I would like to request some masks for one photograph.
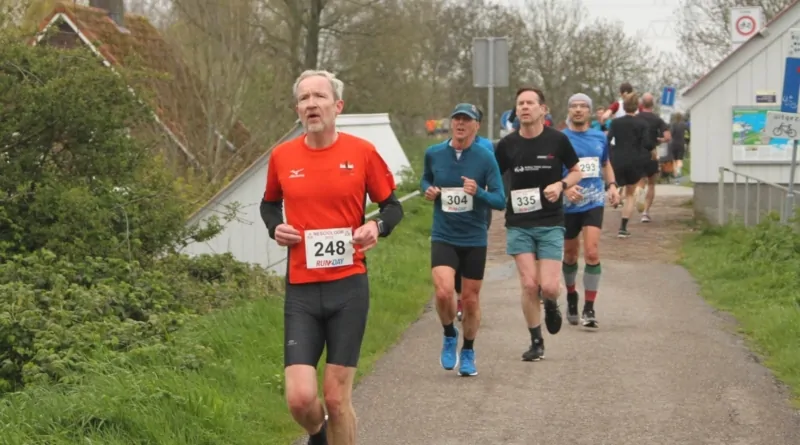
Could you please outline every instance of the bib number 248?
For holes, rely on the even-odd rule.
[[[352,265],[353,263],[354,248],[352,244],[352,228],[337,228],[335,229],[309,230],[305,231],[306,266],[310,269],[338,267]]]

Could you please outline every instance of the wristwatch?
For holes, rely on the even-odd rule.
[[[608,191],[612,185],[618,188],[618,184],[615,182],[611,182],[606,185],[606,191]]]
[[[565,191],[568,187],[567,183],[563,180],[561,181],[562,187],[562,191]]]
[[[379,236],[384,236],[385,232],[385,225],[383,221],[381,219],[377,218],[376,217],[375,221],[377,225],[379,233]]]

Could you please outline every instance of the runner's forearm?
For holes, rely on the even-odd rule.
[[[571,187],[579,183],[582,178],[582,173],[578,170],[570,170],[563,180],[567,184],[567,188]]]
[[[269,236],[271,239],[275,239],[275,231],[277,226],[283,223],[283,206],[282,201],[268,201],[262,200],[260,207],[260,212],[262,219],[267,227]]]
[[[486,189],[479,189],[476,194],[476,198],[480,199],[488,204],[492,208],[498,210],[504,210],[506,206],[506,198],[499,166],[497,166],[494,162],[489,173]]]
[[[616,184],[616,180],[613,168],[611,162],[607,161],[603,167],[603,173],[605,180],[606,186],[612,183]]]
[[[426,151],[424,162],[424,167],[423,172],[420,183],[421,191],[424,194],[429,188],[433,186],[433,173],[431,167],[429,156],[428,152]]]
[[[386,233],[381,236],[385,237],[392,233],[393,229],[400,223],[404,216],[404,211],[401,203],[393,191],[387,199],[379,203],[379,209],[380,218],[384,225]]]
[[[475,196],[479,199],[485,202],[492,208],[498,210],[505,210],[505,195],[502,189],[497,190],[489,191],[482,189],[478,189]]]

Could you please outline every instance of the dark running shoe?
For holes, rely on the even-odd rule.
[[[535,343],[530,345],[529,349],[522,354],[522,361],[539,361],[545,358],[544,353],[544,347],[543,342],[540,338]]]
[[[598,328],[598,322],[595,315],[595,311],[592,309],[584,309],[582,316],[582,326],[589,328]]]
[[[571,325],[578,325],[579,320],[579,316],[578,305],[579,296],[577,292],[572,292],[567,294],[568,309],[566,318]]]
[[[548,332],[552,335],[558,334],[562,326],[562,315],[559,308],[558,303],[556,300],[545,299],[544,307],[545,311],[545,322]]]

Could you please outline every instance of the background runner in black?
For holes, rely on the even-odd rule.
[[[625,98],[623,105],[626,115],[613,120],[608,133],[609,141],[615,138],[615,146],[613,150],[612,163],[616,180],[620,186],[624,186],[624,201],[622,213],[622,223],[618,235],[622,238],[630,235],[627,229],[627,223],[633,212],[635,201],[635,194],[637,185],[644,176],[644,164],[650,159],[650,154],[647,149],[648,143],[648,127],[645,120],[635,116],[639,106],[638,96],[634,93]]]
[[[659,167],[657,147],[662,143],[666,143],[670,141],[670,132],[667,123],[659,116],[653,113],[654,103],[654,96],[650,93],[645,93],[642,98],[642,109],[637,116],[647,122],[648,126],[648,142],[647,147],[650,152],[650,159],[644,166],[644,173],[646,177],[642,179],[642,187],[647,187],[641,221],[647,223],[651,221],[649,211],[654,201],[657,178]]]
[[[670,130],[672,137],[672,139],[668,147],[670,158],[675,162],[674,176],[678,177],[682,175],[683,160],[685,156],[687,143],[686,136],[689,130],[688,124],[685,121],[684,116],[680,113],[674,113],[672,116]]]

